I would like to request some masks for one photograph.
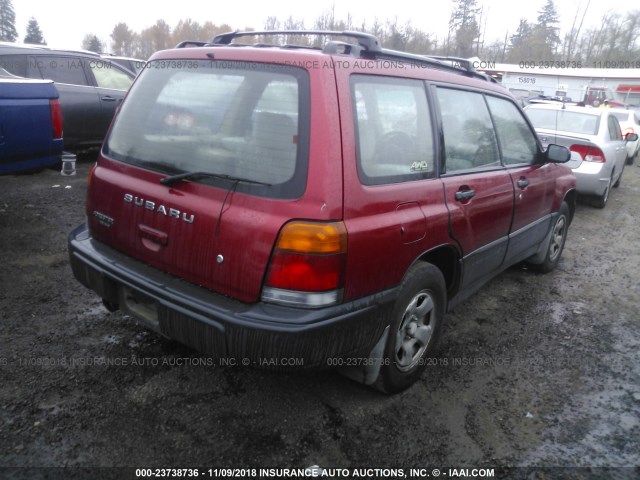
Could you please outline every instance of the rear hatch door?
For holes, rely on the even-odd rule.
[[[134,84],[117,117],[92,177],[87,206],[90,228],[95,238],[146,263],[197,284],[247,302],[258,300],[272,249],[281,227],[289,219],[304,215],[305,204],[301,197],[305,192],[308,164],[309,137],[308,74],[304,69],[278,65],[260,69],[250,62],[175,61],[175,68],[167,61],[151,63]]]

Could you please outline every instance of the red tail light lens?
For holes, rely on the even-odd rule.
[[[310,307],[318,307],[334,304],[340,301],[343,284],[346,258],[346,229],[341,222],[324,223],[302,222],[291,222],[283,227],[275,247],[269,267],[263,293],[263,300],[279,303]]]
[[[334,290],[342,286],[342,273],[344,262],[344,255],[307,255],[279,252],[274,255],[271,263],[267,282],[267,286],[289,290],[316,292]]]
[[[52,129],[52,138],[57,139],[63,137],[63,125],[62,110],[58,99],[51,99],[49,102],[50,106],[50,110]]]
[[[572,145],[570,148],[571,151],[579,153],[584,161],[591,162],[601,163],[605,163],[606,159],[604,153],[598,148],[594,146],[580,145]]]

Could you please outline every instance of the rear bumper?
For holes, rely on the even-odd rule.
[[[576,190],[581,194],[602,196],[605,192],[611,177],[611,167],[604,163],[588,162],[583,161],[579,167],[572,170],[576,178]]]
[[[74,276],[81,283],[108,301],[157,330],[164,335],[215,357],[233,359],[243,364],[273,367],[300,366],[306,367],[327,365],[331,359],[368,355],[390,321],[391,311],[396,295],[396,288],[344,304],[318,309],[309,310],[262,303],[246,304],[210,291],[153,268],[129,257],[91,238],[86,225],[81,225],[69,234],[69,255]]]

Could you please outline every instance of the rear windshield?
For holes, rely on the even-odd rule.
[[[306,183],[309,121],[308,78],[305,70],[287,66],[255,63],[216,61],[152,61],[141,74],[123,105],[102,152],[111,158],[171,175],[188,172],[203,172],[245,180],[237,182],[236,189],[251,194],[276,198],[296,198],[303,194]],[[207,177],[198,177],[195,181],[224,186],[228,181]]]
[[[600,116],[591,114],[571,111],[529,108],[525,110],[532,123],[535,128],[562,131],[590,135],[596,135],[598,131]]]

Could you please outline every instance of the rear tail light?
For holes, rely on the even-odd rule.
[[[326,223],[296,222],[287,223],[280,232],[270,263],[261,300],[268,302],[307,307],[311,308],[332,305],[341,301],[346,257],[346,230],[343,223],[339,222]]]
[[[591,162],[601,163],[605,163],[606,159],[604,153],[598,148],[594,146],[580,145],[576,144],[571,146],[570,149],[571,151],[579,153],[584,161]]]
[[[63,127],[62,110],[58,99],[51,99],[49,102],[50,106],[50,110],[52,129],[52,138],[57,139],[63,137]]]

